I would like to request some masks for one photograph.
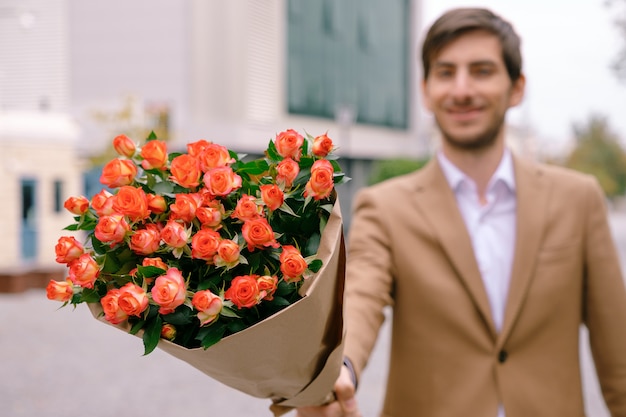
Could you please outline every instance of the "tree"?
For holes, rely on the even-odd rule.
[[[154,104],[146,105],[141,99],[128,94],[118,108],[111,110],[97,110],[92,113],[93,118],[105,131],[110,138],[108,146],[101,152],[90,155],[89,160],[91,166],[98,167],[118,156],[112,147],[112,138],[123,133],[136,142],[143,142],[152,131],[159,140],[169,141],[171,137],[170,132],[170,111],[167,106]]]
[[[611,66],[617,76],[620,80],[626,81],[626,0],[606,0],[607,6],[618,8],[617,16],[614,20],[614,23],[623,41],[621,48],[618,52]]]
[[[390,178],[401,175],[406,174],[421,168],[425,165],[428,159],[411,159],[400,158],[396,159],[380,160],[375,162],[367,184],[372,185]]]
[[[567,158],[565,165],[576,170],[591,174],[597,178],[607,197],[612,198],[625,194],[626,188],[626,155],[616,135],[611,132],[606,118],[598,115],[592,115],[586,125],[574,125],[573,128],[577,143],[575,148]]]

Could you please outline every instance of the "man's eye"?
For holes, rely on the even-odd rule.
[[[438,70],[436,71],[436,75],[440,78],[448,78],[452,76],[453,75],[453,71],[449,70],[445,70],[441,69],[443,70]]]
[[[488,76],[492,74],[493,72],[494,71],[490,68],[486,67],[480,67],[478,68],[477,68],[472,71],[474,75],[479,76]]]

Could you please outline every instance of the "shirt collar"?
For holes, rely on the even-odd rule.
[[[503,182],[511,192],[515,192],[516,188],[512,156],[509,149],[505,148],[503,155],[497,168],[489,182],[488,189],[498,182]],[[464,182],[468,182],[474,185],[474,181],[464,173],[445,156],[442,151],[437,151],[437,158],[448,183],[453,190],[457,191],[460,185]]]

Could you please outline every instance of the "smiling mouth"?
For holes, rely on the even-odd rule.
[[[460,121],[470,121],[478,117],[481,113],[483,109],[474,107],[475,108],[459,109],[448,109],[447,113],[455,120]]]

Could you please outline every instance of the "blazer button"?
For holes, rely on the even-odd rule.
[[[500,363],[504,363],[507,360],[508,354],[505,350],[503,350],[499,352],[498,356],[498,360]]]

